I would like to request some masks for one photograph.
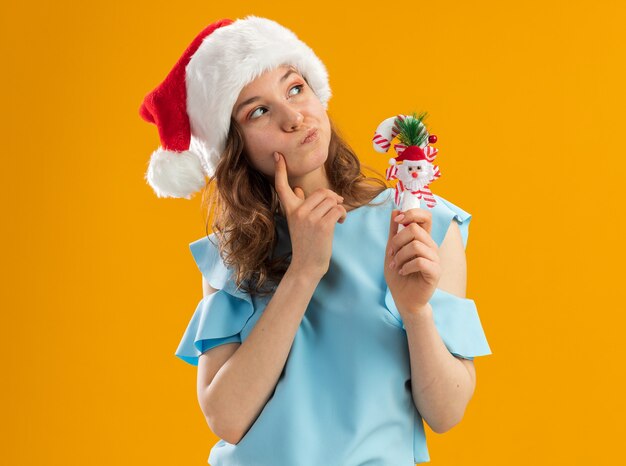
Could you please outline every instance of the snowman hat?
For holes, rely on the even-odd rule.
[[[300,72],[326,109],[331,95],[327,70],[315,53],[290,30],[269,19],[253,16],[238,20],[223,19],[210,24],[198,34],[179,59],[162,83],[145,96],[139,111],[141,117],[158,128],[161,146],[152,153],[145,178],[158,197],[189,198],[205,186],[205,177],[212,177],[225,147],[233,107],[243,87],[267,71],[283,65],[293,65]]]

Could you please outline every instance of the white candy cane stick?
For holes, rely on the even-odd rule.
[[[375,134],[372,140],[374,149],[378,152],[382,153],[386,153],[391,146],[391,141],[399,134],[399,129],[395,123],[397,118],[403,120],[407,118],[412,119],[414,117],[401,114],[386,119],[380,123],[375,132]],[[427,146],[429,134],[424,125],[421,121],[420,126],[426,130],[426,136],[425,141],[421,146],[422,148]],[[399,155],[404,150],[405,146],[401,144],[394,145],[394,147]]]
[[[402,198],[400,211],[405,212],[414,208],[420,208],[420,204],[421,204],[420,200],[417,196],[413,194],[408,190],[403,193]],[[401,222],[398,226],[398,233],[404,229],[405,227]]]
[[[395,124],[396,118],[405,119],[405,115],[400,114],[386,119],[380,123],[376,130],[375,134],[372,140],[374,149],[378,152],[382,153],[386,153],[389,149],[391,145],[391,141],[396,137],[399,132],[399,130]]]

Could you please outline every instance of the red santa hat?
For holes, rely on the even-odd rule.
[[[396,144],[396,149],[400,154],[395,158],[390,158],[389,163],[394,165],[398,162],[405,161],[417,161],[426,160],[431,162],[435,159],[432,155],[431,156],[432,152],[436,153],[437,149],[427,146],[423,148],[415,145],[405,147],[400,151]]]
[[[143,119],[158,126],[161,145],[151,156],[145,178],[158,197],[189,198],[205,186],[205,177],[212,176],[225,147],[233,107],[243,87],[265,72],[282,65],[295,65],[326,109],[331,95],[327,70],[315,53],[290,30],[269,19],[253,16],[238,20],[223,19],[209,25],[196,36],[161,84],[145,96],[139,112]]]

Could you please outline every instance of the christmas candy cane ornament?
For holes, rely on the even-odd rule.
[[[428,145],[437,142],[437,137],[429,134],[422,121],[427,113],[422,113],[419,117],[414,114],[410,116],[401,114],[384,120],[378,127],[373,138],[373,147],[377,152],[386,153],[389,149],[394,138],[398,137],[400,143],[394,145],[394,149],[398,155],[389,159],[390,166],[386,171],[386,179],[391,181],[397,178],[398,182],[395,187],[395,203],[402,212],[420,207],[420,200],[423,198],[428,208],[436,206],[436,200],[427,185],[441,176],[440,168],[433,164],[438,150]],[[404,226],[400,224],[397,231],[401,231]]]

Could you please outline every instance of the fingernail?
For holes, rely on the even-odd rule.
[[[391,261],[393,262],[389,262],[391,263],[389,264],[391,269],[394,269],[395,265],[395,261]]]
[[[279,156],[277,152],[275,152],[274,155],[275,161],[278,162],[279,160]]]
[[[401,220],[405,217],[404,214],[398,214],[400,215],[396,216],[394,220],[396,221],[400,221]]]
[[[393,255],[393,249],[390,249],[388,255],[390,257],[394,256]]]

